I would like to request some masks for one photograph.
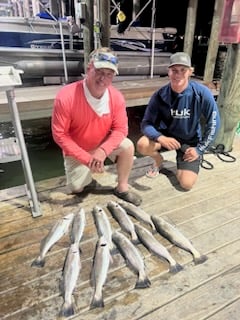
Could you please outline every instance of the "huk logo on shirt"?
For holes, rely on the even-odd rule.
[[[171,109],[171,116],[174,118],[182,119],[186,118],[190,118],[190,109],[185,108],[182,110]]]

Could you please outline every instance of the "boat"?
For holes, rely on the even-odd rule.
[[[23,82],[46,77],[62,77],[66,76],[66,70],[69,77],[77,77],[84,73],[84,58],[83,29],[79,28],[76,24],[71,24],[68,19],[54,20],[40,18],[36,16],[28,18],[22,17],[2,17],[0,19],[0,66],[9,65],[24,71],[22,76]],[[117,26],[111,26],[110,39],[110,44],[112,48],[116,53],[119,59],[119,74],[123,76],[136,75],[140,76],[149,75],[151,71],[151,63],[153,75],[165,75],[167,71],[167,67],[177,31],[175,28],[158,28],[154,29],[143,27],[130,27],[122,34],[117,33]],[[153,30],[154,32],[154,48],[152,42]]]

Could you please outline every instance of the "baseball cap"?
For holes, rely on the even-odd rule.
[[[118,69],[118,59],[113,53],[109,52],[104,52],[98,51],[100,52],[95,52],[91,57],[91,59],[93,62],[94,67],[97,69],[105,68],[113,70],[116,74],[119,74]]]
[[[174,65],[182,65],[190,68],[191,66],[191,59],[189,55],[187,53],[183,52],[178,52],[170,56],[170,63],[168,67],[170,67]]]

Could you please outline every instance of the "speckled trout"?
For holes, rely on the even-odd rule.
[[[72,295],[78,279],[81,268],[81,263],[78,243],[73,243],[68,250],[64,264],[61,287],[64,300],[61,311],[60,312],[60,316],[68,317],[74,314],[73,298]]]
[[[207,256],[203,255],[200,254],[198,250],[195,249],[190,240],[185,237],[178,229],[163,219],[163,218],[155,216],[151,216],[153,222],[155,226],[157,231],[164,237],[177,246],[191,253],[193,257],[195,265],[196,264],[200,264],[206,261],[207,260]]]
[[[109,201],[107,204],[107,208],[108,208],[112,215],[119,224],[123,231],[128,232],[126,233],[130,234],[132,242],[135,243],[139,243],[138,238],[135,230],[134,225],[131,219],[128,215],[124,208],[118,204],[119,203],[113,201]]]
[[[132,216],[139,221],[141,221],[146,224],[151,226],[149,227],[151,227],[153,231],[156,231],[155,227],[151,219],[151,217],[149,214],[139,207],[136,206],[130,203],[124,202],[123,201],[118,203],[125,209],[128,214]]]
[[[84,229],[86,224],[86,220],[85,211],[82,207],[78,212],[75,213],[73,220],[72,228],[71,233],[71,239],[72,243],[77,243],[79,244],[83,234]]]
[[[92,300],[90,306],[91,309],[98,307],[104,307],[103,292],[102,294],[103,289],[103,285],[105,284],[109,267],[109,266],[111,259],[109,248],[109,245],[104,236],[101,236],[97,242],[94,256],[93,261],[91,276],[91,281],[94,287],[94,292]]]
[[[100,237],[103,235],[105,239],[108,243],[110,251],[113,251],[114,246],[112,240],[112,230],[111,225],[106,212],[105,211],[101,206],[97,205],[92,209],[94,220],[98,234],[99,238]]]
[[[117,231],[115,231],[112,237],[115,244],[128,265],[138,276],[135,286],[135,288],[145,288],[150,287],[151,283],[146,273],[145,266],[143,259],[139,251],[127,237],[121,233]]]
[[[66,234],[73,219],[74,215],[75,214],[71,213],[58,220],[49,232],[46,237],[42,239],[40,246],[40,253],[38,257],[33,261],[31,266],[39,267],[43,267],[45,263],[45,257],[47,253],[50,249],[57,241],[61,239],[62,236]]]
[[[174,260],[174,259],[170,254],[166,247],[161,244],[153,235],[151,232],[142,226],[141,225],[135,224],[135,229],[138,236],[143,245],[151,252],[157,256],[164,259],[168,262],[170,266],[169,271],[172,273],[176,273],[183,269],[183,267],[178,263]]]

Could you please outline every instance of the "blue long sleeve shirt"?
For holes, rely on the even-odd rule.
[[[193,81],[189,81],[188,87],[181,93],[173,92],[171,88],[170,83],[164,86],[155,92],[151,98],[145,112],[141,125],[141,132],[150,139],[155,141],[162,135],[173,137],[182,144],[187,144],[196,147],[197,151],[201,156],[204,152],[214,140],[215,137],[220,126],[220,118],[218,108],[211,91],[205,86]],[[202,119],[204,124],[202,133]]]

